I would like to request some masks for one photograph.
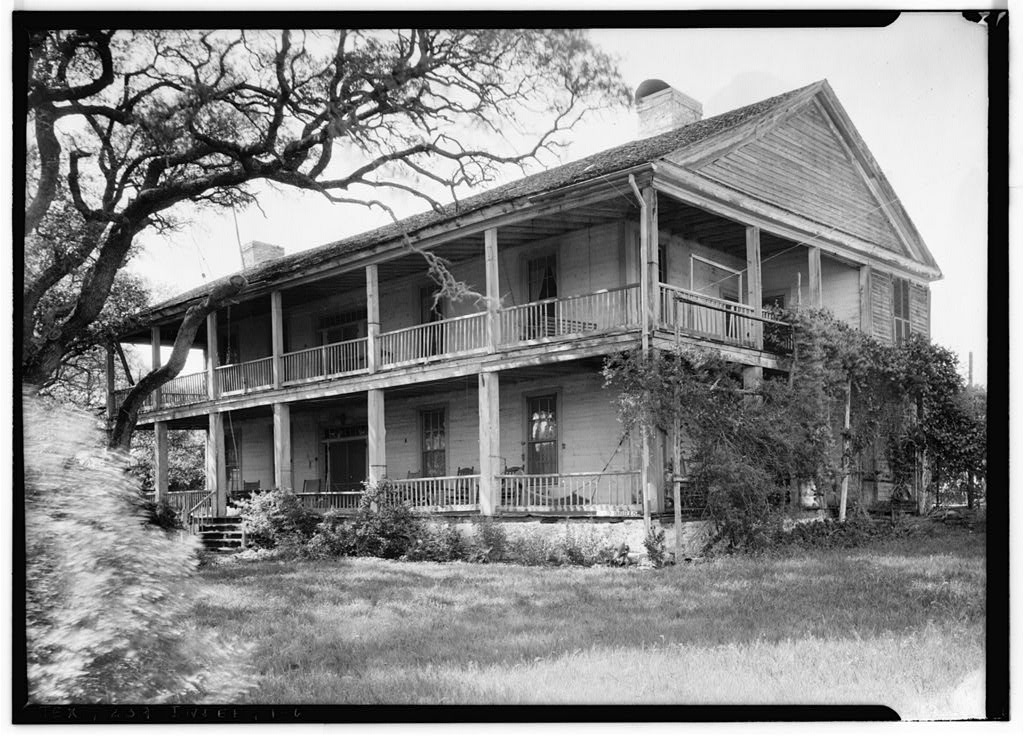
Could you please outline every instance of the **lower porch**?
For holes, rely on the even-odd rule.
[[[237,501],[257,491],[282,488],[295,494],[307,507],[354,515],[362,502],[364,483],[389,482],[407,504],[419,513],[441,515],[635,517],[643,515],[643,470],[639,442],[624,434],[617,420],[613,395],[602,388],[601,359],[584,359],[560,365],[546,365],[404,386],[342,397],[222,412],[198,419],[207,423],[207,490],[162,494],[187,518],[237,514]],[[657,512],[660,504],[652,499],[651,510]],[[651,471],[652,482],[662,474]]]

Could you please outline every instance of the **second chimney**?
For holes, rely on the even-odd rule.
[[[280,257],[285,256],[284,247],[259,241],[250,241],[242,245],[241,249],[241,253],[243,268],[249,268]]]
[[[646,138],[697,122],[702,118],[703,111],[701,103],[688,96],[659,79],[650,79],[641,83],[637,88],[634,99],[639,117],[639,138]]]

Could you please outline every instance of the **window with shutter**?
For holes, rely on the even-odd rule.
[[[911,335],[910,308],[910,283],[905,279],[893,278],[893,338],[896,345],[902,344]]]

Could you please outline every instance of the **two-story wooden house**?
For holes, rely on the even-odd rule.
[[[237,302],[212,314],[195,342],[205,353],[206,370],[174,379],[154,395],[140,417],[140,428],[157,432],[157,492],[166,492],[166,431],[200,427],[208,430],[207,488],[184,501],[192,504],[209,492],[209,510],[224,513],[230,489],[286,487],[322,505],[353,507],[362,481],[388,477],[402,486],[415,506],[483,514],[569,512],[619,516],[640,514],[645,487],[653,510],[663,507],[658,447],[645,468],[636,439],[624,436],[599,371],[606,356],[642,344],[670,348],[679,340],[714,347],[751,374],[782,367],[782,340],[762,309],[774,305],[819,305],[886,342],[929,329],[929,282],[941,277],[936,262],[826,81],[704,120],[698,103],[655,79],[637,89],[644,138],[477,195],[454,206],[293,255],[260,243],[249,244],[248,287]],[[213,287],[205,284],[140,314],[142,329],[120,337],[125,342],[169,346],[185,311]],[[438,302],[420,250],[448,259],[455,276],[484,298]]]

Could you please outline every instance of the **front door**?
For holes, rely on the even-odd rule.
[[[354,439],[328,443],[327,487],[332,491],[355,491],[360,490],[368,475],[366,439]]]

